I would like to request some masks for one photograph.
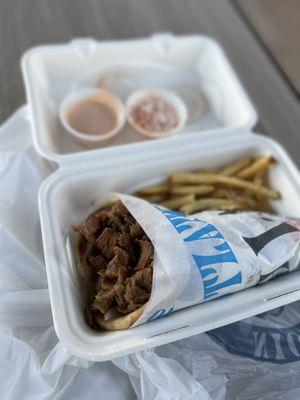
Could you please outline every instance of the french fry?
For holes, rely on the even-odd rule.
[[[182,173],[175,173],[171,175],[171,183],[192,184],[223,184],[223,185],[235,188],[245,189],[257,194],[260,194],[268,198],[275,199],[275,200],[280,198],[280,194],[276,190],[263,186],[259,186],[254,183],[242,180],[242,179],[215,174],[204,174],[200,173],[196,174]]]
[[[259,186],[263,186],[264,184],[264,178],[265,170],[260,170],[256,175],[253,180],[253,183],[257,184]],[[250,197],[254,198],[258,200],[260,199],[260,200],[264,199],[264,201],[267,201],[264,196],[255,194],[252,192],[248,190],[245,190],[243,194],[243,197]],[[260,179],[257,179],[258,178]]]
[[[212,197],[217,198],[234,199],[238,196],[236,194],[232,189],[224,188],[217,188],[214,192],[212,196]]]
[[[244,203],[246,209],[254,210],[258,211],[261,208],[259,202],[251,197],[248,197],[244,196],[240,198],[240,200],[243,204]]]
[[[243,198],[252,198],[256,195],[252,194],[254,193],[248,190],[244,190],[243,194],[242,195]],[[261,186],[260,184],[259,186]]]
[[[262,157],[256,160],[249,166],[241,170],[237,175],[238,178],[247,179],[251,178],[256,175],[259,171],[265,170],[268,166],[268,165],[274,161],[274,158],[271,156],[265,156],[267,157]]]
[[[213,184],[218,183],[214,177],[218,176],[220,175],[212,174],[207,174],[199,172],[197,173],[184,173],[176,172],[171,174],[170,179],[171,184],[178,184],[182,185],[193,184]]]
[[[245,191],[242,197],[245,201],[248,207],[254,211],[258,211],[271,212],[272,210],[267,198],[259,194],[254,194],[248,191]]]
[[[280,194],[275,190],[267,186],[265,177],[268,167],[274,160],[272,156],[265,156],[255,160],[251,157],[245,157],[223,168],[208,168],[194,171],[187,173],[173,173],[165,183],[154,185],[140,190],[135,194],[149,201],[160,204],[173,209],[179,209],[185,212],[191,212],[209,209],[230,210],[272,211],[271,207],[268,200],[271,199],[275,200],[280,198]]]
[[[272,209],[266,198],[258,194],[256,194],[255,197],[259,204],[261,210],[267,212],[273,211],[272,210]],[[260,170],[255,176],[253,182],[258,185],[261,186],[265,183],[266,179],[266,171],[268,170]]]
[[[204,199],[196,200],[196,201],[189,203],[191,204],[186,204],[180,207],[179,210],[184,213],[189,214],[196,212],[214,208],[225,210],[223,209],[230,210],[241,210],[244,208],[244,204],[240,201],[227,199],[206,198]]]
[[[187,194],[192,194],[199,195],[208,194],[214,191],[215,187],[211,185],[191,185],[187,186],[175,186],[171,187],[170,192],[172,194],[176,194],[180,195]]]
[[[155,195],[146,196],[142,197],[146,200],[150,202],[159,204],[160,203],[166,200],[167,198],[167,196],[163,194],[153,194]]]
[[[161,184],[154,185],[144,188],[141,189],[136,192],[138,195],[143,196],[157,194],[165,194],[169,192],[169,185],[165,183]]]
[[[195,195],[193,194],[189,194],[187,195],[178,197],[164,201],[160,203],[161,205],[174,210],[175,208],[175,210],[181,207],[182,206],[192,202],[195,200]]]
[[[266,170],[264,169],[259,171],[255,174],[255,176],[253,182],[258,185],[260,186],[264,186],[263,185],[265,181],[266,175]]]
[[[246,157],[241,159],[236,162],[229,165],[221,170],[221,174],[225,176],[233,176],[237,174],[238,172],[246,167],[247,167],[253,162],[253,158],[251,157]]]
[[[271,206],[267,201],[261,201],[263,202],[259,202],[259,211],[271,213],[275,212],[274,211]]]
[[[218,173],[220,172],[220,168],[205,168],[201,169],[192,171],[192,173],[200,173],[198,172],[205,173]]]

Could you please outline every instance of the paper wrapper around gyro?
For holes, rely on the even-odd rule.
[[[300,220],[258,212],[241,212],[207,211],[187,216],[185,214],[162,207],[132,196],[121,194],[112,194],[99,202],[96,210],[108,204],[120,200],[151,242],[154,249],[152,265],[153,269],[152,282],[146,302],[133,310],[116,310],[113,305],[103,315],[96,309],[93,322],[87,321],[94,329],[116,330],[127,329],[169,314],[177,310],[201,303],[260,284],[276,276],[300,268]],[[91,288],[95,283],[92,278],[96,277],[84,261],[78,247],[79,235],[72,232],[68,235],[67,246],[71,264],[77,272],[81,284],[78,290],[94,295],[95,289]],[[127,285],[133,284],[126,276],[122,283],[125,288],[125,304]],[[85,305],[91,303],[91,299],[86,298]],[[110,296],[109,288],[104,292]],[[115,296],[112,305],[117,300]],[[122,298],[118,303],[122,304]]]

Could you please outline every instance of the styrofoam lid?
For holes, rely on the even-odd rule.
[[[22,60],[22,70],[31,111],[34,144],[38,152],[45,158],[56,161],[60,164],[72,163],[93,158],[104,158],[119,157],[129,152],[144,151],[153,151],[162,146],[169,146],[209,135],[216,137],[220,134],[224,135],[241,134],[251,131],[257,120],[257,115],[254,108],[220,46],[213,40],[204,36],[176,36],[169,34],[156,34],[149,38],[134,40],[100,42],[90,38],[76,39],[68,43],[35,47],[26,52]],[[92,86],[105,87],[118,94],[124,102],[128,95],[135,89],[151,86],[170,89],[180,94],[184,101],[189,102],[190,117],[185,128],[171,138],[155,140],[148,140],[142,137],[127,125],[119,135],[93,149],[87,149],[67,134],[59,121],[58,114],[59,107],[64,97],[79,86]],[[200,99],[205,108],[202,114],[192,119]]]

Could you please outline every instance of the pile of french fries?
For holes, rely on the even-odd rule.
[[[144,188],[136,192],[135,195],[154,203],[159,204],[171,209],[180,211],[187,214],[191,214],[197,212],[207,210],[242,211],[254,211],[273,212],[268,200],[278,200],[281,194],[268,186],[267,181],[268,170],[271,164],[275,162],[273,156],[266,156],[255,159],[251,157],[246,157],[239,160],[222,168],[204,169],[187,173],[175,172],[170,175],[166,182]]]

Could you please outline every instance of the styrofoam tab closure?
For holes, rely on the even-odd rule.
[[[168,32],[160,32],[162,33],[157,33],[152,35],[151,39],[154,45],[154,46],[161,55],[165,55],[170,50],[173,45],[175,41],[175,36],[172,34]]]
[[[70,41],[70,44],[74,50],[77,54],[79,58],[84,59],[88,59],[94,52],[96,48],[97,44],[97,42],[92,38],[77,38]]]

